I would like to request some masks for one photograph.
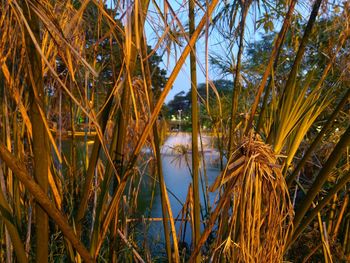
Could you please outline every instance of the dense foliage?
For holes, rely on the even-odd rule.
[[[150,262],[157,261],[180,262],[346,262],[350,260],[350,174],[349,170],[350,120],[349,55],[350,1],[243,0],[223,1],[152,1],[0,0],[0,262]],[[188,83],[165,105],[166,99],[176,80],[186,62],[189,67]],[[172,138],[190,138],[189,145],[175,145],[169,153],[161,146],[168,135]],[[180,166],[170,171],[164,159],[174,155]],[[207,163],[206,154],[214,151],[219,169]],[[206,75],[208,82],[197,84],[197,70],[202,70]],[[214,147],[201,149],[204,139],[214,140]],[[182,188],[177,193],[170,190],[179,179]],[[179,129],[188,133],[168,133],[175,124]],[[214,171],[218,172],[210,185],[207,175]],[[158,205],[161,214],[154,217],[154,208]],[[167,174],[176,174],[171,182]],[[184,169],[187,177],[179,176]]]

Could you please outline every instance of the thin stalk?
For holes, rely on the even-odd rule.
[[[118,126],[116,150],[116,157],[115,161],[119,167],[117,167],[119,173],[122,178],[124,175],[124,169],[123,164],[124,158],[124,143],[128,128],[128,124],[131,114],[131,107],[132,93],[131,89],[132,81],[131,81],[134,71],[136,65],[137,53],[138,48],[140,44],[140,37],[139,33],[142,32],[147,13],[150,0],[146,0],[142,2],[141,7],[139,6],[140,2],[136,1],[134,4],[134,9],[132,14],[130,18],[131,20],[131,28],[128,30],[132,30],[131,43],[135,43],[129,47],[130,54],[126,54],[130,59],[126,64],[126,70],[124,78],[128,80],[124,82],[124,86],[122,94],[121,107],[118,113]],[[116,256],[114,248],[115,240],[117,235],[116,231],[118,222],[117,219],[113,219],[110,244],[111,252],[110,259],[113,263],[116,259]],[[117,185],[115,178],[113,178],[112,186],[114,191],[116,189]],[[116,210],[116,215],[118,212]]]
[[[306,47],[312,32],[312,29],[316,20],[317,16],[322,0],[316,0],[314,3],[310,16],[301,41],[290,72],[284,89],[281,97],[279,101],[279,109],[280,107],[282,102],[286,100],[285,98],[289,95],[291,91],[295,86],[295,82],[297,79],[297,75]],[[273,132],[275,132],[271,129],[267,139],[267,144],[271,144],[274,136]],[[292,103],[292,100],[289,100],[289,103]],[[287,107],[290,108],[292,107]]]
[[[109,162],[108,162],[105,170],[102,182],[100,187],[101,191],[98,197],[95,217],[93,229],[91,236],[91,241],[90,250],[93,255],[93,251],[97,250],[97,245],[100,232],[101,224],[100,226],[101,221],[101,217],[103,217],[103,212],[106,205],[108,196],[109,188],[112,179],[113,173],[113,168]],[[110,147],[110,155],[112,159],[115,159],[115,152],[114,150],[116,146],[117,140],[117,129],[114,129],[112,140]]]
[[[294,226],[297,227],[308,210],[311,204],[321,189],[323,185],[327,180],[329,173],[338,162],[347,146],[350,144],[350,125],[347,130],[343,134],[341,138],[335,147],[321,170],[317,176],[313,184],[309,190],[303,201],[300,206],[296,211],[294,222]]]
[[[75,235],[74,231],[67,222],[67,220],[55,206],[48,197],[47,195],[38,184],[34,181],[32,177],[27,173],[26,168],[22,162],[18,160],[7,150],[5,145],[0,141],[0,157],[13,172],[16,177],[20,180],[28,191],[28,192],[32,194],[36,201],[42,208],[53,220],[61,230],[64,236],[65,236],[86,262],[92,262],[92,259],[89,253],[84,246]]]
[[[329,246],[329,244],[326,239],[325,237],[326,235],[325,230],[326,232],[326,227],[325,229],[321,216],[320,212],[319,214],[318,212],[317,216],[320,232],[322,246],[323,254],[324,259],[325,263],[327,263],[329,262],[328,258],[329,258],[327,251],[327,246]]]
[[[281,29],[276,40],[270,57],[261,81],[256,94],[254,102],[251,109],[251,113],[249,118],[245,132],[247,134],[251,128],[253,124],[254,117],[260,100],[261,95],[265,87],[265,85],[272,69],[272,66],[278,53],[279,48],[282,44],[284,39],[284,37],[290,25],[292,16],[297,0],[292,0],[290,3],[288,11],[285,18]]]
[[[123,144],[125,137],[127,129],[127,124],[129,117],[131,113],[130,109],[131,99],[131,94],[130,85],[129,81],[125,81],[121,101],[121,108],[118,114],[118,131],[117,136],[116,155],[116,159],[117,163],[122,165],[123,151]],[[134,10],[133,15],[130,19],[132,19],[132,28],[133,32],[131,41],[137,45],[138,35],[134,32],[142,32],[143,26],[144,26],[145,18],[148,8],[149,4],[149,0],[147,0],[142,2],[142,16],[140,21],[140,13],[134,13],[140,10]],[[136,65],[137,53],[137,48],[134,44],[129,52],[130,60],[128,64],[128,68],[126,70],[125,79],[131,79],[134,69]],[[136,21],[139,21],[139,24],[136,24]]]
[[[169,218],[167,210],[166,202],[166,198],[167,194],[166,187],[164,179],[162,163],[161,156],[160,147],[160,143],[158,131],[157,122],[155,122],[153,128],[154,143],[156,158],[157,172],[159,184],[161,195],[161,205],[163,220],[164,235],[166,243],[166,251],[168,259],[168,263],[172,261],[171,245],[169,230],[168,218]],[[153,110],[154,108],[153,93],[151,87],[152,87],[151,74],[149,66],[147,59],[143,59],[144,63],[145,77],[147,84],[148,91],[149,95],[150,109]],[[147,48],[146,39],[144,39],[141,51],[142,51],[142,59],[147,57]],[[174,252],[175,255],[178,259],[178,252]],[[171,217],[170,220],[174,220]]]
[[[322,200],[318,202],[317,206],[313,209],[310,212],[300,223],[300,225],[295,224],[294,226],[296,227],[294,232],[292,236],[290,237],[286,247],[287,248],[293,243],[306,227],[310,224],[317,214],[319,212],[327,205],[334,195],[346,185],[346,183],[350,181],[350,172],[347,172],[338,182],[328,193]],[[301,213],[299,208],[296,213],[299,219]],[[307,195],[307,197],[309,193],[311,189],[310,189]],[[321,173],[323,169],[322,169],[320,173]]]
[[[71,131],[70,156],[71,169],[70,170],[70,176],[73,177],[76,170],[77,170],[76,167],[77,162],[76,161],[76,152],[75,125],[75,115],[74,104],[71,98],[70,101],[70,121],[71,119],[70,125]]]
[[[12,214],[11,209],[7,201],[1,186],[0,191],[0,206],[1,218],[4,222],[6,226],[6,230],[7,230],[11,239],[16,255],[17,260],[22,263],[24,263],[28,262],[28,261],[22,240],[21,239],[17,228],[15,224],[14,225],[15,220]],[[1,171],[0,171],[1,174],[3,172]]]
[[[75,218],[77,232],[77,236],[80,236],[81,233],[82,221],[86,212],[89,197],[91,192],[90,191],[92,187],[92,183],[94,176],[95,170],[97,165],[99,154],[101,147],[101,142],[96,134],[94,141],[95,141],[93,147],[86,175],[85,183],[84,184],[79,206],[78,211]],[[112,100],[109,100],[101,116],[100,126],[103,131],[105,130],[107,123],[112,104]]]
[[[5,125],[4,134],[5,140],[8,151],[12,151],[12,147],[11,130],[9,118],[8,102],[7,97],[5,90],[4,91],[3,95],[4,101],[3,105],[4,121],[4,127]],[[6,182],[4,179],[3,185],[5,186],[7,185],[8,190],[7,192],[5,187],[3,190],[4,194],[9,196],[11,200],[14,197],[13,192],[13,174],[11,170],[12,169],[7,168],[6,171]],[[5,232],[6,254],[6,263],[10,263],[12,259],[12,245],[11,240],[9,235],[9,231],[5,228]]]
[[[148,122],[144,129],[144,131],[140,137],[134,150],[132,154],[132,157],[126,167],[126,172],[118,185],[117,190],[114,194],[111,202],[108,209],[102,224],[103,228],[99,233],[101,241],[104,237],[106,232],[105,226],[108,226],[112,218],[112,216],[118,205],[118,201],[121,197],[124,190],[129,177],[132,175],[131,170],[134,166],[137,160],[137,158],[144,144],[150,133],[162,107],[165,99],[171,88],[188,55],[189,55],[191,49],[198,38],[206,22],[207,17],[210,17],[219,1],[220,0],[213,0],[208,7],[206,14],[204,14],[201,20],[191,38],[189,42],[183,51],[172,72],[169,77],[167,82],[156,104]],[[93,250],[95,255],[98,253],[101,244],[100,240],[97,245]],[[174,246],[178,246],[174,242]],[[171,217],[173,215],[168,215]],[[176,230],[171,230],[174,232]]]
[[[280,45],[278,49],[276,57],[274,63],[270,78],[269,77],[269,81],[265,89],[263,101],[263,103],[260,111],[256,129],[257,132],[259,132],[262,127],[263,123],[263,119],[267,108],[267,104],[270,91],[273,86],[274,81],[274,72],[276,72],[278,64],[279,58],[283,45]],[[284,39],[282,39],[282,44],[284,41]]]
[[[343,251],[345,251],[345,255],[349,258],[350,258],[350,219],[349,217],[345,218],[347,219],[345,223],[345,231],[344,238],[342,246],[343,247]]]
[[[335,216],[336,211],[337,207],[336,208],[337,204],[337,199],[338,199],[337,195],[334,195],[330,209],[327,227],[327,232],[330,233],[331,233],[333,227]]]
[[[328,131],[339,112],[343,109],[344,106],[347,102],[350,96],[350,88],[348,88],[347,92],[346,92],[337,106],[334,110],[329,118],[328,118],[326,123],[313,141],[304,155],[291,175],[286,180],[288,187],[290,187],[292,183],[295,178],[299,173],[304,166],[307,161],[310,157],[314,150],[320,143],[325,133]]]
[[[206,163],[204,150],[203,143],[202,134],[200,129],[199,131],[199,135],[201,147],[202,162],[203,166],[203,176],[201,172],[201,180],[203,195],[204,203],[205,207],[206,215],[209,215],[211,208],[209,196],[209,184],[207,172],[207,168]],[[203,182],[203,178],[204,176],[204,184]]]
[[[234,136],[233,135],[236,124],[235,119],[236,121],[236,117],[238,106],[238,101],[240,90],[241,90],[240,79],[241,63],[244,46],[244,39],[246,19],[251,2],[250,0],[242,2],[242,15],[240,23],[240,34],[239,39],[240,39],[238,48],[236,68],[235,69],[234,83],[233,88],[232,98],[231,119],[230,123],[229,140],[228,157],[231,153],[234,145],[233,140]]]
[[[28,208],[28,213],[27,228],[25,244],[25,250],[27,257],[29,256],[31,240],[32,224],[32,208],[30,204]]]
[[[341,224],[341,222],[344,217],[345,212],[349,202],[350,192],[350,190],[348,190],[345,197],[341,208],[339,213],[338,218],[335,225],[334,230],[332,234],[333,240],[335,240],[338,234],[339,229]]]
[[[50,168],[49,153],[50,149],[48,136],[45,127],[43,120],[40,114],[40,107],[43,111],[45,109],[44,102],[45,95],[42,74],[42,70],[41,57],[37,51],[35,46],[27,30],[25,32],[26,49],[28,57],[29,75],[30,77],[27,84],[31,87],[32,92],[31,97],[32,102],[30,111],[33,134],[34,173],[35,178],[45,195],[48,193],[48,171]],[[35,207],[36,217],[36,262],[44,263],[48,261],[49,230],[48,221],[48,216],[41,206],[37,204]],[[39,19],[35,12],[31,12],[30,14],[27,6],[23,5],[23,11],[35,38],[40,44],[40,30]],[[38,5],[35,1],[33,5]]]
[[[192,159],[193,191],[194,213],[194,246],[197,246],[200,236],[200,210],[199,187],[199,163],[198,140],[198,106],[197,83],[196,56],[196,44],[194,43],[190,53],[190,65],[191,87],[191,98],[192,106],[191,110],[192,116]],[[195,4],[194,0],[189,0],[189,35],[191,39],[195,30],[195,16],[194,14]],[[201,262],[201,257],[199,253],[194,262]]]

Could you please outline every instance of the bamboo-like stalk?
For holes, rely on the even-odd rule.
[[[307,24],[301,41],[291,69],[284,89],[278,103],[280,108],[281,104],[286,101],[290,109],[292,101],[287,99],[288,96],[295,87],[295,83],[297,79],[297,74],[305,52],[307,44],[311,35],[313,27],[315,23],[319,9],[321,5],[322,0],[316,0],[313,5],[313,7]],[[271,144],[275,134],[273,129],[271,129],[267,139],[267,143]]]
[[[242,3],[242,11],[240,23],[239,46],[238,45],[237,61],[235,69],[234,82],[233,86],[232,99],[231,115],[229,135],[228,156],[230,156],[232,149],[234,145],[234,131],[236,124],[236,117],[238,106],[238,102],[239,94],[241,89],[240,78],[241,64],[242,56],[244,48],[244,39],[246,23],[246,19],[252,0],[247,0]]]
[[[259,133],[263,125],[264,120],[264,116],[267,109],[267,105],[270,91],[274,84],[274,72],[276,72],[278,64],[279,58],[283,45],[280,45],[277,52],[273,66],[270,78],[269,77],[269,81],[265,89],[263,101],[259,115],[258,121],[256,127],[256,131]],[[283,40],[282,38],[282,43],[284,42],[285,34]]]
[[[335,167],[341,157],[343,152],[350,143],[350,125],[346,130],[328,158],[326,162],[321,170],[318,174],[313,184],[307,193],[305,197],[296,211],[295,210],[294,226],[299,228],[299,225],[320,190],[327,179],[330,171]],[[303,220],[302,225],[305,225],[306,220]],[[294,232],[297,233],[297,230]]]
[[[132,86],[131,80],[134,69],[136,65],[137,54],[137,40],[140,41],[138,37],[139,32],[142,32],[149,4],[149,0],[142,2],[141,6],[135,7],[130,18],[131,28],[127,29],[132,31],[131,40],[125,45],[131,45],[125,47],[128,59],[124,75],[123,90],[121,98],[121,105],[117,114],[117,121],[118,123],[113,135],[111,147],[112,154],[116,163],[119,176],[123,177],[125,172],[125,167],[123,167],[124,146],[125,138],[128,126],[128,122],[131,115],[131,84]],[[109,175],[112,171],[109,169],[110,165],[107,165],[106,174],[103,184],[103,193],[100,197],[98,202],[95,225],[93,233],[93,238],[91,248],[92,253],[95,254],[99,249],[98,241],[97,240],[100,235],[99,219],[101,216],[102,209],[110,183],[114,184],[113,189],[117,188],[117,181]],[[116,219],[114,219],[111,228],[111,237],[110,246],[111,250],[110,259],[111,261],[115,260],[116,256],[113,248],[115,243],[117,224],[118,220],[117,219],[118,215],[116,210]]]
[[[153,128],[153,132],[155,151],[156,158],[157,172],[159,182],[159,186],[161,194],[161,205],[163,222],[164,234],[166,245],[166,250],[168,262],[172,262],[172,257],[170,236],[168,220],[173,220],[173,218],[169,218],[169,214],[167,210],[166,199],[167,201],[167,193],[165,184],[162,164],[160,148],[160,141],[158,131],[157,122],[155,122]],[[144,61],[143,66],[145,72],[145,76],[149,97],[150,109],[153,110],[154,106],[154,98],[152,90],[151,72],[149,67],[148,60],[143,58],[147,58],[147,48],[146,39],[144,38],[143,44],[141,49],[142,55],[142,60]],[[179,258],[178,251],[174,251],[176,262],[179,262]],[[176,234],[173,238],[174,242],[176,241]],[[159,87],[155,87],[157,92]]]
[[[7,95],[4,89],[3,95],[4,101],[3,105],[4,123],[5,128],[4,129],[4,134],[6,145],[8,150],[12,152],[11,130],[9,116],[9,112],[7,96]],[[4,178],[3,184],[4,190],[3,188],[4,195],[8,195],[12,200],[14,196],[13,193],[13,174],[11,170],[12,169],[7,168],[6,171],[6,179]],[[6,228],[5,230],[5,234],[6,252],[6,261],[7,263],[11,262],[12,258],[12,245],[10,236],[9,232]],[[6,191],[5,185],[6,186],[7,185],[8,190]]]
[[[345,212],[349,202],[350,196],[350,190],[348,190],[346,194],[342,205],[336,222],[332,235],[332,238],[335,239],[336,239],[337,236],[340,228],[341,223],[344,217]]]
[[[194,230],[192,234],[194,235],[194,246],[196,246],[199,240],[200,236],[200,210],[199,187],[199,163],[198,140],[198,124],[198,106],[197,83],[196,56],[196,44],[194,43],[190,53],[190,66],[191,88],[191,98],[192,106],[191,110],[192,120],[192,169],[193,191],[193,200]],[[191,38],[195,30],[195,17],[194,13],[195,5],[195,0],[189,0],[189,37]],[[196,256],[195,262],[200,262],[201,258],[200,254]]]
[[[292,16],[297,0],[291,0],[288,11],[286,15],[281,29],[279,33],[275,42],[274,46],[264,73],[263,76],[256,93],[254,102],[251,108],[251,112],[250,115],[245,132],[247,134],[251,128],[253,124],[254,117],[260,100],[261,95],[265,87],[265,85],[272,69],[272,66],[278,53],[279,47],[282,45],[284,37],[290,25]]]
[[[118,167],[117,168],[121,177],[124,177],[124,166],[123,168],[125,139],[127,132],[128,124],[131,114],[131,102],[133,94],[132,93],[132,79],[136,65],[137,53],[140,46],[140,32],[143,32],[144,25],[149,5],[150,0],[147,0],[140,2],[136,0],[134,4],[134,8],[131,17],[128,19],[131,19],[130,27],[128,30],[132,30],[131,39],[126,41],[126,57],[130,59],[126,63],[126,72],[124,76],[125,80],[121,100],[121,106],[118,114],[117,135],[116,150],[115,148],[116,156],[115,160]],[[116,258],[116,254],[114,248],[118,219],[117,221],[118,215],[111,224],[111,237],[110,246],[112,250],[110,257],[111,262],[115,262]],[[117,184],[116,180],[112,181],[114,191]],[[128,41],[131,41],[131,46],[128,46]],[[116,215],[118,212],[117,208]]]
[[[335,219],[336,207],[338,199],[338,198],[337,194],[335,194],[332,201],[328,218],[327,223],[327,232],[330,233],[332,232],[334,221]]]
[[[97,233],[100,234],[100,240],[96,246],[94,247],[93,252],[96,255],[100,249],[101,243],[106,233],[105,226],[108,226],[112,218],[112,216],[125,188],[127,181],[131,174],[128,170],[134,166],[136,162],[138,156],[155,122],[163,104],[165,99],[173,84],[186,59],[190,51],[197,39],[206,22],[207,17],[210,17],[219,1],[217,0],[213,0],[211,4],[208,7],[206,14],[204,14],[188,44],[185,48],[175,66],[161,94],[160,95],[148,122],[141,136],[138,141],[134,150],[131,158],[129,162],[126,166],[126,172],[120,182],[116,191],[113,196],[110,204],[102,224],[103,229]]]
[[[346,218],[344,236],[343,244],[342,245],[343,251],[345,251],[345,256],[348,258],[350,258],[350,218]]]
[[[25,31],[26,50],[28,55],[28,65],[29,77],[27,85],[31,87],[31,98],[32,102],[30,111],[33,134],[34,173],[36,179],[39,185],[46,195],[48,191],[48,170],[50,169],[49,154],[50,149],[48,137],[42,117],[40,113],[40,108],[45,110],[44,101],[45,95],[41,67],[42,69],[41,58],[37,51],[35,46],[29,35],[28,31]],[[36,218],[36,262],[44,263],[48,261],[49,229],[48,220],[48,216],[44,210],[38,204],[35,206]],[[23,11],[35,38],[40,44],[40,28],[38,16],[34,12],[30,12],[27,7],[23,4]]]
[[[130,19],[132,24],[130,30],[132,30],[132,36],[131,42],[133,44],[129,49],[130,54],[126,55],[130,58],[127,64],[126,75],[123,77],[128,80],[124,82],[124,86],[122,95],[121,100],[121,107],[118,113],[118,131],[117,135],[116,156],[116,162],[122,165],[123,149],[123,144],[127,129],[127,122],[129,121],[129,117],[131,113],[130,109],[131,97],[131,84],[129,81],[131,80],[134,69],[136,65],[137,53],[137,45],[141,45],[136,41],[140,41],[139,36],[136,32],[142,32],[144,25],[149,4],[149,0],[147,0],[142,2],[142,8],[140,9],[134,8],[133,14]]]
[[[23,165],[23,163],[18,160],[7,150],[5,145],[0,141],[0,157],[6,164],[14,173],[17,178],[21,181],[26,188],[34,197],[36,201],[42,208],[54,221],[61,230],[64,235],[71,243],[81,256],[86,262],[93,262],[91,257],[89,253],[84,246],[78,239],[74,233],[74,230],[70,227],[65,218],[55,206],[51,202],[47,195],[37,183],[27,174],[26,169]]]
[[[96,134],[94,141],[95,141],[93,146],[92,151],[89,162],[89,165],[86,174],[85,182],[83,188],[79,206],[78,211],[75,218],[77,235],[78,237],[81,234],[82,220],[86,212],[87,204],[88,206],[88,201],[90,194],[90,190],[92,187],[92,183],[94,176],[94,174],[97,164],[101,147],[101,142]],[[112,104],[112,100],[109,100],[101,115],[101,130],[105,130],[107,123]]]
[[[6,198],[2,189],[4,187],[3,184],[1,188],[0,186],[0,208],[1,218],[4,222],[6,226],[6,228],[11,238],[11,239],[17,259],[19,262],[24,263],[28,262],[27,256],[25,251],[24,246],[17,228],[15,224],[14,225],[15,221],[11,211],[11,209],[7,201],[6,202]],[[1,177],[3,177],[1,164],[0,169]]]
[[[293,181],[299,173],[304,166],[314,150],[319,144],[321,141],[325,133],[328,131],[336,117],[348,100],[350,96],[350,87],[345,94],[343,96],[341,100],[334,110],[329,118],[327,118],[327,122],[326,123],[311,144],[306,152],[298,163],[292,174],[288,177],[286,181],[288,186],[292,186],[291,185]]]
[[[326,233],[327,229],[325,228],[322,220],[321,215],[319,212],[317,215],[317,218],[319,226],[321,239],[323,254],[324,262],[327,263],[329,262],[329,258],[328,251],[329,245],[328,240],[324,237],[326,237]]]
[[[313,209],[311,211],[300,223],[295,229],[291,236],[290,237],[286,247],[287,248],[293,243],[302,232],[312,221],[317,215],[330,201],[334,195],[335,194],[344,187],[344,185],[350,181],[350,172],[347,172],[337,183],[336,185],[332,187],[332,188],[322,200],[318,202],[317,206]],[[298,211],[298,209],[296,214],[300,217]],[[308,194],[311,191],[309,190]]]

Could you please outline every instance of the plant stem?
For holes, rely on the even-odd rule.
[[[229,157],[231,153],[233,148],[233,144],[234,138],[233,134],[236,124],[235,119],[236,121],[236,117],[238,105],[238,100],[241,87],[240,82],[241,61],[244,47],[244,42],[245,24],[247,15],[251,2],[250,0],[248,1],[244,1],[242,4],[242,15],[240,23],[240,34],[239,39],[240,39],[238,48],[236,68],[235,69],[235,74],[233,88],[232,99],[231,118],[229,136],[229,140],[228,155]]]
[[[315,179],[315,180],[304,199],[300,206],[296,211],[294,221],[294,227],[297,228],[311,205],[313,201],[321,189],[323,185],[327,180],[330,172],[338,162],[347,146],[350,144],[350,125],[347,130],[343,134],[340,140],[335,147],[321,170]],[[303,219],[303,226],[305,222]]]
[[[304,155],[291,175],[286,180],[288,187],[290,187],[293,181],[304,166],[307,161],[310,157],[315,148],[319,145],[325,133],[328,131],[336,117],[341,110],[347,102],[349,97],[350,97],[350,89],[349,87],[347,91],[344,95],[342,99],[334,110],[330,117],[328,118],[326,123],[313,141]]]
[[[291,92],[294,87],[297,80],[297,74],[308,42],[312,32],[312,29],[316,20],[317,16],[322,0],[315,0],[312,10],[301,41],[290,72],[284,89],[282,94],[279,100],[279,108],[281,108],[282,103],[285,101],[292,103],[292,100],[285,100]],[[270,132],[267,139],[267,144],[271,144],[274,137],[274,130],[270,128]],[[291,108],[289,105],[287,108]],[[273,123],[272,125],[271,127],[273,127]]]
[[[279,47],[283,42],[284,37],[290,25],[292,16],[297,0],[292,0],[290,3],[288,11],[285,18],[281,29],[275,42],[271,55],[260,84],[257,91],[254,102],[251,109],[251,113],[248,122],[245,132],[245,134],[249,134],[248,133],[251,128],[253,124],[254,117],[260,100],[261,95],[265,87],[265,85],[270,74],[272,67],[274,61],[278,53]]]
[[[190,53],[190,68],[191,84],[192,118],[192,165],[193,185],[194,219],[194,246],[197,246],[200,236],[200,210],[199,187],[199,164],[198,141],[198,106],[197,83],[196,56],[196,44],[194,43]],[[189,35],[191,39],[195,30],[195,16],[194,14],[195,4],[194,0],[189,0]],[[199,253],[196,257],[195,262],[201,262],[201,257]]]
[[[305,228],[311,223],[314,218],[329,202],[336,193],[345,186],[346,183],[350,181],[350,172],[347,172],[338,182],[327,194],[322,200],[318,202],[318,204],[303,220],[300,224],[301,225],[294,225],[296,226],[295,231],[294,231],[292,236],[290,237],[286,247],[287,248],[295,241]]]
[[[156,158],[157,172],[159,182],[159,186],[161,194],[161,205],[163,220],[164,235],[166,244],[166,251],[168,259],[168,263],[172,261],[172,257],[170,236],[168,220],[173,220],[173,218],[169,218],[169,214],[167,211],[166,199],[167,193],[164,179],[160,148],[160,141],[158,131],[157,122],[155,122],[153,127],[153,131],[155,151]],[[144,73],[146,79],[149,96],[150,109],[153,110],[154,108],[154,99],[152,89],[152,85],[151,74],[148,62],[147,58],[147,48],[146,39],[144,38],[142,49],[142,59],[144,62],[144,67],[145,75]],[[179,256],[178,251],[174,251],[175,257],[179,262]],[[176,242],[176,236],[173,241]],[[156,86],[156,93],[158,89]]]
[[[67,222],[67,220],[60,212],[52,203],[45,192],[42,189],[33,179],[26,171],[26,169],[21,161],[18,160],[7,150],[5,145],[0,141],[0,157],[6,164],[14,173],[16,177],[20,180],[28,191],[28,192],[32,194],[36,201],[42,208],[53,220],[61,230],[63,234],[72,245],[86,262],[93,262],[91,257],[89,253],[84,246],[75,235],[74,231]]]
[[[20,263],[24,263],[28,262],[28,261],[22,240],[21,239],[17,228],[9,205],[6,199],[3,189],[2,188],[6,185],[2,185],[2,187],[0,187],[0,208],[1,218],[4,222],[7,230],[11,239],[17,259]],[[0,169],[1,177],[3,179],[2,167],[0,165]]]
[[[48,172],[50,168],[49,153],[50,149],[48,137],[43,120],[40,114],[40,107],[43,111],[45,110],[44,101],[45,96],[43,83],[41,58],[27,30],[25,32],[26,49],[28,57],[28,66],[29,76],[27,85],[31,87],[31,107],[30,111],[33,134],[32,138],[33,142],[34,168],[34,175],[36,180],[46,196],[48,192]],[[49,229],[48,220],[48,216],[41,206],[37,203],[35,207],[36,217],[36,262],[44,263],[48,261]],[[25,17],[27,20],[38,43],[40,43],[40,30],[39,19],[35,13],[28,10],[28,7],[23,4],[23,9]],[[33,1],[33,5],[37,5],[37,3]]]

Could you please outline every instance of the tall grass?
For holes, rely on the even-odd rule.
[[[235,1],[229,3],[217,1],[191,1],[179,7],[170,1],[115,1],[109,9],[109,1],[59,1],[14,0],[0,2],[0,96],[1,100],[0,121],[0,261],[19,262],[62,260],[75,262],[118,261],[149,262],[164,254],[168,262],[192,261],[239,262],[273,262],[291,258],[307,234],[315,230],[320,238],[312,243],[306,259],[320,257],[330,263],[341,250],[342,261],[350,259],[349,176],[349,138],[348,111],[349,1],[339,4],[338,14],[335,6],[321,0],[308,4],[295,1]],[[160,118],[163,105],[189,55],[190,56],[192,113],[192,182],[182,209],[182,219],[174,218],[162,164]],[[197,66],[208,74],[210,65],[204,70],[196,45],[204,34],[206,45],[218,36],[217,27],[235,39],[224,39],[225,45],[237,51],[237,58],[231,58],[233,67],[230,71],[234,84],[229,116],[224,115],[218,90],[207,77],[205,100],[197,92]],[[217,192],[217,201],[211,209],[201,209],[200,194],[200,156],[198,140],[201,109],[210,116],[219,142],[222,171],[209,190]],[[248,24],[251,18],[261,16],[264,9],[282,19],[263,70],[257,74],[246,69],[245,50],[250,32]],[[148,177],[156,178],[151,185],[160,190],[164,243],[161,251],[152,252],[146,226],[156,220],[137,213],[141,183]],[[164,86],[160,87],[154,77],[157,69],[151,69],[152,57],[155,53],[172,55],[175,51],[179,55],[169,73]],[[186,232],[187,222],[192,226],[193,240],[190,250],[184,253],[180,246]],[[337,39],[324,41],[318,53],[311,52],[314,42],[328,37],[336,34]],[[305,4],[308,21],[298,24],[298,12]],[[219,108],[213,114],[209,89],[213,91]],[[89,128],[94,133],[90,153],[88,145]],[[328,21],[326,32],[320,32],[323,17]],[[142,222],[143,234],[135,227],[134,222]],[[306,65],[310,61],[323,61],[322,65]],[[67,129],[71,134],[69,140],[63,141]],[[84,143],[78,140],[83,126]],[[154,30],[155,40],[149,37],[150,28]],[[286,53],[291,63],[281,60]],[[176,220],[181,220],[181,228],[176,228]],[[78,123],[78,118],[84,119],[84,126]],[[80,151],[79,144],[83,144],[85,151]],[[184,9],[186,14],[185,20],[181,15]],[[207,61],[210,50],[206,49]]]

